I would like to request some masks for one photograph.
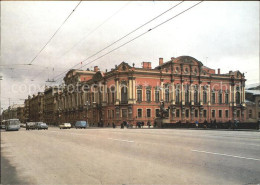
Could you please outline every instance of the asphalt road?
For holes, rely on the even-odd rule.
[[[57,128],[49,128],[49,130],[40,130],[26,131],[24,128],[17,132],[1,132],[1,173],[2,177],[1,182],[5,184],[120,184],[260,184],[260,132],[246,131],[189,130],[181,129],[114,129],[110,128],[104,129],[77,129],[61,130]]]

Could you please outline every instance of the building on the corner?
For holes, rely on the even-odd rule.
[[[260,120],[260,89],[250,89],[252,90],[247,90],[245,91],[246,95],[246,101],[247,111],[246,116],[247,122],[258,122],[256,121]]]
[[[88,77],[84,80],[79,80],[79,75],[73,79],[71,74],[73,70],[68,73],[64,79],[66,84],[65,91],[59,94],[58,102],[61,112],[62,121],[74,122],[77,120],[88,120],[91,125],[101,125],[105,126],[114,123],[118,125],[124,121],[126,121],[135,125],[137,121],[142,121],[146,124],[148,121],[153,122],[155,118],[159,117],[160,105],[163,102],[168,112],[168,121],[173,124],[179,122],[183,123],[199,121],[200,122],[209,121],[225,122],[237,120],[244,121],[246,117],[245,94],[245,75],[238,71],[230,71],[226,74],[221,74],[219,68],[216,74],[214,69],[208,68],[195,58],[188,56],[181,56],[176,58],[172,57],[169,61],[165,62],[160,57],[158,66],[153,69],[150,62],[143,62],[141,68],[136,67],[125,62],[115,66],[111,71],[107,72],[100,71],[97,66],[91,71],[86,71]],[[71,83],[74,84],[79,81],[78,87],[79,91],[70,91],[73,86],[67,88]]]

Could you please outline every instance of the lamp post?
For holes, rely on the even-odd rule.
[[[58,111],[59,125],[61,122],[61,112],[62,110],[59,106]]]
[[[84,105],[86,108],[86,112],[87,110],[86,114],[86,118],[87,120],[86,120],[88,124],[88,110],[90,105],[90,104],[87,100]]]

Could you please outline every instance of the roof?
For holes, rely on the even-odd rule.
[[[254,95],[260,95],[260,90],[245,90],[246,93],[250,93]]]

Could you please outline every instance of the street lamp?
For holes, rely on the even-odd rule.
[[[84,105],[85,107],[86,105],[86,109],[87,113],[86,112],[87,119],[87,123],[88,121],[88,109],[90,105],[90,104],[87,100]]]
[[[62,110],[59,106],[58,111],[59,123],[61,123],[61,112]]]

